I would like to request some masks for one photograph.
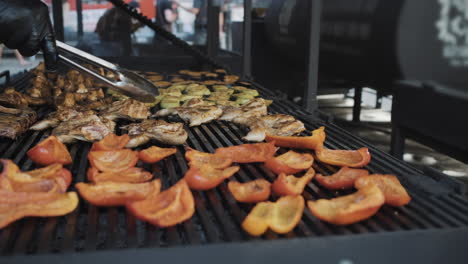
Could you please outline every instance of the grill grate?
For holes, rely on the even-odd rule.
[[[323,125],[326,126],[327,135],[326,146],[330,148],[351,149],[368,146],[372,155],[372,162],[365,168],[372,172],[391,173],[398,175],[413,199],[409,205],[401,208],[383,207],[372,219],[344,227],[335,226],[318,220],[306,209],[299,225],[291,232],[285,235],[278,235],[272,232],[268,232],[260,238],[251,237],[242,230],[240,224],[253,205],[237,203],[229,193],[226,182],[213,190],[203,192],[197,191],[193,192],[197,211],[191,219],[178,226],[169,228],[158,228],[141,221],[126,213],[124,208],[100,208],[93,206],[82,200],[74,213],[61,217],[39,218],[29,218],[18,221],[0,231],[0,255],[42,254],[49,253],[86,252],[107,249],[169,247],[185,245],[198,245],[219,243],[298,238],[303,237],[322,237],[336,235],[346,235],[414,230],[448,229],[468,226],[468,200],[448,184],[444,184],[441,178],[433,175],[421,176],[421,172],[368,145],[363,141],[332,124],[318,119],[289,101],[278,99],[278,95],[261,87],[257,87],[261,92],[263,97],[276,99],[270,107],[271,112],[293,114],[303,121],[309,131]],[[246,133],[236,125],[226,122],[217,121],[189,129],[188,145],[199,150],[211,152],[216,148],[244,143],[240,138]],[[27,158],[25,154],[28,149],[49,135],[50,131],[40,132],[29,131],[15,141],[2,139],[0,143],[0,157],[12,159],[24,170],[32,169],[34,165]],[[179,146],[177,154],[170,157],[157,165],[144,165],[158,178],[162,180],[164,189],[172,185],[182,177],[187,169],[187,164],[184,157],[184,147]],[[80,142],[69,147],[74,162],[70,169],[74,176],[70,190],[74,190],[73,183],[85,181],[86,170],[88,166],[87,154],[92,144]],[[265,178],[272,182],[275,176],[261,164],[241,164],[241,170],[234,176],[236,180],[243,182],[259,178]],[[321,187],[313,180],[307,187],[304,193],[305,199],[329,198],[348,193],[345,191],[333,192]],[[25,89],[31,77],[31,73],[25,73],[13,80],[13,85],[19,90]],[[314,169],[323,174],[330,174],[336,171],[336,167],[315,162]],[[39,112],[39,116],[43,116],[48,111],[44,110]]]

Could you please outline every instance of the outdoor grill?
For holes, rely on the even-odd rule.
[[[171,228],[158,228],[136,219],[121,207],[105,208],[93,206],[81,199],[78,208],[70,214],[62,217],[28,218],[17,221],[0,231],[0,263],[96,263],[122,263],[130,261],[165,261],[173,263],[192,261],[221,261],[225,263],[237,262],[239,258],[255,263],[268,262],[283,263],[293,257],[299,257],[305,261],[317,260],[321,263],[332,263],[375,262],[385,256],[389,261],[408,260],[415,256],[436,263],[442,254],[445,263],[460,262],[467,259],[466,243],[468,239],[468,200],[464,194],[464,185],[432,170],[422,172],[379,150],[335,125],[324,115],[318,117],[289,101],[282,99],[279,94],[253,84],[260,92],[262,97],[275,100],[269,108],[271,113],[291,114],[304,122],[309,131],[325,125],[327,134],[326,147],[334,149],[356,149],[364,146],[369,147],[373,160],[365,168],[374,173],[385,173],[397,175],[412,197],[412,201],[406,206],[399,208],[385,206],[373,217],[368,220],[342,227],[328,224],[317,219],[306,209],[299,225],[291,232],[285,235],[277,235],[269,231],[260,238],[251,237],[239,226],[253,205],[238,204],[227,190],[227,181],[211,191],[193,191],[197,211],[190,220]],[[197,127],[187,128],[189,135],[187,146],[211,153],[215,148],[241,144],[245,130],[231,123],[217,121]],[[34,166],[25,154],[33,146],[48,136],[51,130],[41,131],[29,131],[15,140],[2,139],[0,145],[0,157],[13,160],[23,170],[29,170]],[[183,146],[179,146],[177,154],[162,161],[159,166],[145,167],[162,180],[164,190],[182,178],[187,168]],[[91,143],[79,142],[68,146],[74,161],[70,168],[74,177],[70,190],[75,191],[74,183],[86,181],[85,173],[89,165],[87,156]],[[242,182],[263,178],[273,182],[275,176],[261,164],[242,164],[240,172],[233,177]],[[313,180],[302,194],[306,200],[335,197],[347,192],[332,192],[322,187]],[[30,85],[32,73],[26,72],[12,79],[11,85],[21,92]],[[317,172],[328,175],[336,171],[336,167],[315,162],[314,167]],[[37,112],[40,117],[52,110],[44,108]]]

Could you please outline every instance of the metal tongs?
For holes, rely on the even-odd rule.
[[[150,81],[132,71],[120,67],[114,64],[66,44],[60,41],[55,41],[59,50],[59,59],[69,65],[98,79],[113,88],[127,95],[143,102],[154,102],[155,98],[159,93],[157,87]],[[77,57],[91,64],[108,69],[117,75],[117,80],[111,80],[106,77],[101,75],[65,56],[66,53]]]

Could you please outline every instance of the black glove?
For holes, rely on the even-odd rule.
[[[42,48],[45,64],[47,69],[52,71],[56,70],[58,57],[53,29],[49,17],[48,8],[44,3],[39,0],[0,0],[0,42],[13,49],[18,49],[21,54],[25,56],[31,56],[35,54]]]

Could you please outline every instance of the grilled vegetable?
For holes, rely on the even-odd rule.
[[[286,174],[294,174],[306,169],[310,168],[312,165],[314,160],[312,155],[307,153],[301,154],[293,151],[289,151],[281,155],[270,159],[265,162],[265,166],[277,174],[285,173]]]
[[[281,195],[301,195],[304,190],[306,185],[314,178],[315,172],[313,168],[310,168],[303,176],[299,178],[292,175],[287,175],[283,173],[279,175],[272,185],[272,189],[276,194]]]
[[[161,148],[154,146],[153,146],[139,152],[139,157],[143,162],[150,163],[154,163],[159,161],[167,157],[176,153],[178,149],[174,148]]]
[[[209,166],[216,169],[223,169],[228,167],[232,164],[232,160],[230,158],[222,157],[224,156],[209,153],[201,152],[192,148],[188,147],[185,154],[185,158],[189,161],[189,166],[192,167],[201,167],[205,165]]]
[[[384,204],[385,200],[384,194],[382,192],[376,185],[371,185],[360,189],[355,193],[348,195],[328,200],[326,199],[320,199],[316,201],[308,201],[308,207],[313,214],[319,219],[337,225],[346,225],[358,222],[366,219],[374,215],[380,208]]]
[[[273,136],[267,134],[265,138],[267,142],[274,142],[275,145],[281,147],[293,148],[302,149],[318,149],[318,147],[322,145],[325,140],[326,134],[325,136],[324,126],[312,131],[312,136],[303,137],[289,136]]]
[[[228,188],[231,193],[238,202],[249,203],[254,203],[263,201],[267,200],[270,195],[271,191],[271,183],[263,179],[259,179],[245,183],[240,183],[236,181],[230,181],[228,184]]]
[[[408,194],[405,189],[401,184],[397,177],[393,175],[379,175],[375,174],[371,175],[363,176],[357,179],[355,183],[355,187],[360,190],[369,186],[375,185],[382,191],[385,198],[385,203],[394,206],[402,206],[408,204],[412,198]]]
[[[172,187],[160,193],[155,191],[144,200],[127,204],[128,211],[138,218],[160,227],[170,227],[187,220],[191,218],[195,211],[195,205],[193,196],[187,184],[184,179],[182,179]]]
[[[93,167],[88,168],[87,177],[88,181],[93,182],[113,182],[136,183],[141,183],[146,182],[152,179],[153,177],[152,173],[149,172],[137,167],[132,167],[128,169],[122,171],[116,172],[101,172]]]
[[[330,176],[324,176],[320,174],[316,174],[316,180],[323,186],[330,190],[348,189],[353,187],[357,179],[363,176],[369,175],[369,171],[362,169],[355,169],[347,167],[343,167],[334,174]]]
[[[161,107],[165,109],[173,108],[181,106],[180,105],[180,97],[170,96],[166,96],[161,100],[160,105]]]
[[[276,149],[273,143],[258,143],[254,144],[244,144],[235,146],[220,148],[216,149],[215,154],[228,159],[232,159],[233,162],[244,163],[260,162],[264,162],[272,157],[276,151]]]
[[[101,140],[97,142],[93,143],[91,150],[91,151],[104,150],[114,150],[123,149],[128,142],[129,142],[130,138],[127,134],[125,134],[121,136],[117,136],[117,135],[113,133],[109,133]]]
[[[27,152],[27,156],[35,163],[41,165],[48,165],[56,163],[64,164],[64,165],[72,163],[72,159],[65,145],[59,141],[55,136],[49,136],[48,138],[38,144]]]
[[[125,170],[135,166],[138,160],[138,152],[127,149],[120,149],[122,150],[99,151],[90,151],[88,154],[88,158],[92,166],[100,171],[107,172],[117,172]]]
[[[214,168],[208,165],[203,165],[199,167],[191,166],[189,170],[185,174],[184,178],[191,189],[196,190],[208,190],[214,188],[226,179],[230,177],[236,173],[241,168],[238,166],[234,166],[222,169]]]
[[[273,231],[280,234],[285,234],[293,230],[297,225],[302,217],[304,206],[304,200],[302,196],[299,195],[295,196],[286,196],[282,197],[275,202],[261,202],[256,205],[246,217],[242,224],[243,229],[252,236],[259,236],[266,232],[269,228]]]
[[[363,148],[356,150],[337,150],[325,149],[322,145],[316,149],[316,155],[318,160],[324,163],[339,166],[358,167],[362,167],[366,165],[370,162],[371,158],[368,148]]]

